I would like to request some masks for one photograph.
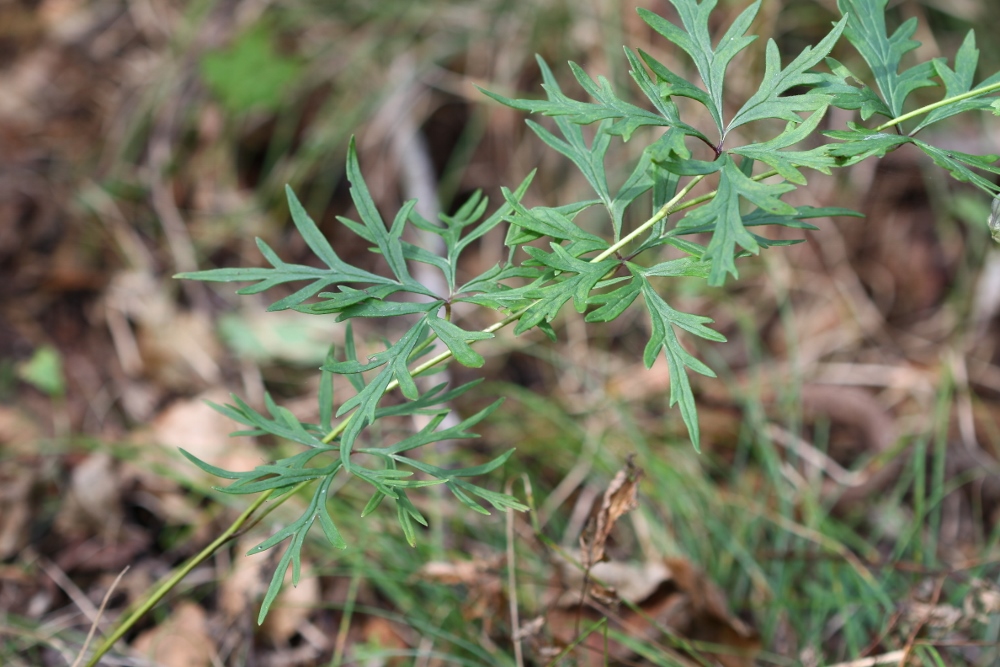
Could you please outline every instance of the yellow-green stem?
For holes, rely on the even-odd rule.
[[[676,210],[674,206],[695,186],[704,179],[705,175],[699,175],[694,178],[669,201],[662,206],[652,217],[607,249],[592,259],[589,263],[597,263],[604,260],[635,239],[657,223]]]
[[[932,112],[937,109],[963,100],[981,96],[1000,89],[1000,82],[994,84],[941,100],[917,109],[890,120],[875,128],[875,131],[879,132],[921,115]]]
[[[171,590],[183,580],[193,569],[213,555],[216,551],[233,537],[247,524],[254,512],[270,499],[274,491],[262,495],[256,500],[215,540],[176,570],[159,586],[155,592],[138,607],[106,638],[87,662],[87,667],[93,667],[129,629],[148,612]],[[310,481],[305,481],[277,500],[268,511],[272,511],[299,490],[307,485]]]

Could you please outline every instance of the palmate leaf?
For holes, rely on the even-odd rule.
[[[849,130],[843,131],[824,131],[823,135],[844,142],[839,144],[828,144],[823,147],[824,151],[838,160],[838,166],[844,167],[852,165],[871,157],[882,157],[903,144],[912,142],[909,137],[893,133],[881,132],[871,129],[865,128],[854,123],[848,123]]]
[[[693,394],[686,370],[689,369],[709,377],[715,377],[715,373],[681,346],[674,328],[678,327],[705,339],[721,342],[725,342],[725,337],[704,325],[713,322],[710,318],[680,312],[670,307],[655,291],[644,276],[640,274],[641,278],[641,291],[651,319],[652,333],[644,352],[644,362],[647,368],[651,368],[662,348],[667,361],[670,377],[670,388],[669,407],[679,404],[682,417],[695,449],[700,451],[700,431]]]
[[[795,215],[796,209],[778,198],[796,187],[790,183],[770,184],[754,181],[741,171],[726,153],[715,162],[720,163],[720,179],[716,196],[705,205],[690,212],[681,220],[675,231],[679,234],[712,229],[712,238],[702,259],[713,260],[708,284],[723,285],[727,272],[738,278],[734,255],[737,244],[755,255],[759,250],[759,244],[745,228],[740,211],[740,198],[750,201],[766,212],[779,215]]]
[[[477,368],[482,367],[485,361],[481,355],[473,350],[467,341],[475,341],[493,338],[493,334],[477,331],[470,331],[464,330],[449,321],[438,318],[434,313],[428,312],[425,317],[429,326],[443,343],[448,347],[456,361],[465,366]]]
[[[327,496],[334,475],[330,475],[319,483],[306,510],[299,519],[247,552],[248,556],[267,550],[288,539],[292,540],[277,565],[262,603],[258,618],[258,624],[262,623],[282,586],[289,564],[293,565],[292,584],[297,586],[301,573],[301,550],[307,534],[318,518],[325,535],[333,547],[343,549],[347,546],[330,517],[327,505]]]
[[[917,21],[915,17],[904,22],[892,35],[888,37],[885,20],[885,10],[888,0],[838,0],[838,7],[848,20],[844,34],[868,63],[889,112],[888,117],[893,118],[901,115],[906,98],[917,88],[937,85],[930,78],[936,73],[934,62],[922,63],[900,72],[901,59],[907,53],[918,47],[921,43],[911,39],[917,27]]]
[[[997,164],[1000,156],[994,155],[976,155],[940,148],[909,136],[884,133],[850,124],[851,130],[823,132],[825,135],[843,142],[824,146],[826,152],[837,159],[841,165],[850,165],[872,156],[881,157],[903,144],[913,144],[932,158],[937,165],[947,170],[956,180],[969,183],[981,189],[992,197],[1000,192],[1000,187],[988,178],[974,170],[979,170],[996,175],[1000,175],[1000,168]]]
[[[933,61],[936,71],[946,88],[945,98],[951,98],[971,91],[979,57],[979,51],[976,47],[974,31],[970,30],[955,56],[955,70],[951,69],[943,59],[937,59]],[[909,134],[913,135],[931,124],[960,113],[972,110],[989,109],[993,103],[997,102],[996,98],[982,97],[976,97],[951,103],[930,112]],[[1000,71],[982,82],[977,88],[986,88],[1000,82]]]
[[[757,38],[745,35],[762,3],[758,0],[742,12],[719,41],[717,49],[713,48],[709,31],[709,17],[718,0],[671,0],[681,18],[682,28],[643,8],[637,10],[643,20],[661,35],[681,48],[691,57],[706,88],[707,98],[690,90],[690,83],[686,87],[672,75],[661,79],[679,87],[677,94],[698,100],[707,107],[721,135],[725,134],[723,118],[723,86],[726,69],[734,57]],[[659,77],[666,68],[661,65],[659,72],[647,58],[647,62]]]
[[[857,77],[845,66],[833,58],[828,57],[824,60],[832,73],[818,73],[821,81],[814,86],[814,91],[829,95],[831,105],[846,110],[859,110],[862,119],[866,120],[876,113],[880,114],[888,118],[892,118],[892,113],[877,93]]]
[[[726,128],[726,132],[747,123],[765,118],[776,118],[796,123],[802,121],[796,112],[824,109],[829,102],[829,96],[812,90],[797,94],[784,94],[790,89],[797,86],[812,87],[823,81],[823,76],[807,71],[818,64],[830,51],[844,30],[847,20],[846,16],[814,47],[808,46],[783,70],[777,45],[772,38],[767,43],[764,78],[758,90],[735,115]]]
[[[548,253],[538,248],[526,246],[525,250],[538,262],[561,273],[558,282],[540,287],[529,287],[522,292],[526,298],[535,300],[520,317],[514,333],[519,334],[541,323],[550,323],[566,303],[572,298],[578,312],[584,312],[588,304],[591,292],[601,282],[603,277],[616,266],[616,261],[610,259],[594,263],[581,260],[574,257],[558,244],[549,244],[554,252]]]
[[[318,426],[303,424],[287,409],[276,404],[269,393],[265,393],[265,404],[272,416],[270,419],[255,410],[236,395],[231,395],[235,405],[221,405],[206,400],[207,404],[221,414],[239,423],[252,427],[252,431],[240,431],[233,435],[256,435],[269,434],[296,442],[309,447],[323,446]]]
[[[325,365],[322,369],[338,374],[349,374],[360,373],[384,366],[383,370],[374,378],[357,394],[346,402],[337,410],[336,416],[340,417],[354,408],[372,423],[375,419],[375,413],[379,401],[392,381],[396,380],[404,396],[411,400],[416,400],[420,395],[408,367],[409,359],[415,348],[423,339],[427,330],[426,319],[421,319],[396,342],[387,349],[370,357],[368,362],[352,361],[336,362]]]
[[[648,126],[679,127],[695,135],[702,135],[699,131],[681,121],[676,106],[655,95],[650,98],[659,114],[652,112],[620,99],[615,94],[606,78],[601,75],[596,82],[574,62],[568,63],[579,85],[596,101],[591,103],[575,100],[565,95],[558,85],[548,65],[540,56],[535,56],[545,80],[543,86],[549,98],[545,100],[515,100],[481,89],[483,93],[504,105],[527,112],[562,118],[578,125],[585,125],[604,120],[616,121],[607,125],[607,132],[628,141],[637,128]],[[632,75],[648,97],[653,85],[641,67],[633,70]]]
[[[297,306],[330,285],[338,284],[363,283],[378,285],[399,285],[395,281],[352,266],[342,261],[308,215],[291,189],[286,186],[286,193],[293,222],[301,235],[315,255],[327,265],[326,269],[286,263],[261,239],[256,239],[258,248],[273,268],[228,268],[176,274],[174,278],[218,282],[247,282],[256,281],[256,284],[239,289],[237,293],[243,295],[256,294],[281,284],[298,281],[310,281],[309,285],[269,306],[268,311],[282,310]]]
[[[442,257],[407,242],[403,242],[404,257],[435,266],[441,270],[452,293],[456,292],[456,271],[459,259],[462,253],[468,246],[507,219],[511,211],[510,200],[518,203],[524,195],[533,179],[535,173],[534,169],[512,193],[507,191],[510,201],[506,201],[484,220],[480,221],[488,206],[489,200],[477,191],[452,215],[440,214],[440,219],[443,225],[434,224],[424,219],[413,209],[410,213],[410,221],[421,230],[435,234],[443,239],[446,250],[446,256]]]
[[[837,166],[837,161],[821,147],[805,151],[793,151],[781,150],[798,143],[812,135],[828,108],[824,105],[804,121],[800,120],[788,123],[784,132],[769,141],[740,147],[728,151],[768,164],[776,169],[782,177],[793,183],[805,186],[806,180],[798,168],[803,167],[811,168],[826,174],[830,174],[830,168]]]

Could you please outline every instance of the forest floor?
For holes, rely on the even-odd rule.
[[[710,316],[729,342],[685,341],[719,376],[694,380],[703,450],[694,452],[676,410],[668,410],[669,374],[662,360],[646,371],[641,362],[650,324],[637,314],[595,328],[568,307],[555,324],[558,340],[503,333],[483,347],[484,369],[450,368],[449,381],[487,380],[451,406],[464,417],[502,396],[506,404],[478,427],[482,437],[430,451],[431,460],[476,466],[515,446],[508,464],[477,482],[516,495],[532,512],[481,516],[431,488],[412,496],[431,524],[409,547],[389,504],[361,519],[367,496],[357,483],[338,489],[329,506],[349,548],[332,550],[319,533],[305,542],[299,585],[286,585],[261,627],[256,614],[280,554],[243,555],[298,516],[308,499],[294,498],[194,569],[101,663],[111,665],[505,665],[526,664],[633,665],[997,665],[1000,658],[1000,253],[985,226],[990,202],[905,148],[831,177],[812,173],[796,204],[852,207],[865,218],[822,219],[801,244],[742,260],[740,280],[720,289],[691,281],[667,286],[678,309]],[[288,311],[268,313],[263,295],[236,297],[234,287],[172,280],[182,270],[259,265],[258,236],[287,261],[308,262],[308,249],[290,223],[283,188],[289,183],[341,255],[377,271],[376,257],[335,218],[353,215],[342,165],[352,133],[374,199],[387,212],[419,193],[427,217],[453,211],[477,189],[495,204],[533,168],[540,169],[525,202],[552,205],[578,199],[586,184],[524,126],[524,115],[489,102],[474,85],[521,97],[541,95],[535,52],[544,56],[569,91],[569,59],[627,89],[631,84],[620,44],[643,48],[687,70],[627,5],[539,0],[452,2],[261,0],[10,0],[0,3],[0,665],[73,665],[94,626],[99,640],[160,580],[219,536],[254,497],[222,494],[177,448],[224,468],[241,471],[298,451],[287,442],[228,434],[242,428],[205,404],[230,402],[231,392],[261,410],[267,393],[302,420],[317,420],[318,372],[330,345],[344,346],[344,324]],[[1000,24],[1000,8],[981,3],[905,0],[892,17],[921,19],[921,58],[953,55],[969,27]],[[598,579],[614,585],[617,604],[580,603],[581,578],[569,564],[591,510],[624,489],[638,505],[614,524]],[[835,15],[833,1],[764,2],[759,31],[793,52],[821,37]],[[1000,154],[1000,123],[992,115],[948,126],[935,139],[957,151]],[[473,275],[504,258],[503,233],[482,238],[461,270]],[[739,99],[761,75],[762,65],[748,59],[730,94]],[[374,321],[353,332],[371,352],[391,333]],[[983,72],[1000,67],[1000,45],[983,43]],[[744,2],[721,2],[715,28],[727,26]],[[613,158],[609,174],[642,151],[635,139]],[[465,328],[490,326],[496,314],[471,312]],[[670,16],[667,1],[649,7]]]

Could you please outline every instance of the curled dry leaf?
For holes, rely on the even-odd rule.
[[[467,620],[484,620],[484,629],[489,633],[495,619],[503,617],[506,603],[500,572],[503,557],[498,555],[492,557],[461,561],[431,561],[421,568],[418,575],[421,579],[449,585],[465,586],[467,592],[462,602],[462,616]]]
[[[32,516],[32,505],[30,498],[33,489],[38,480],[38,474],[33,466],[14,461],[5,464],[4,469],[0,474],[0,560],[6,560],[22,551],[30,543],[30,527]]]
[[[564,592],[546,615],[547,629],[559,645],[568,645],[577,639],[577,632],[603,617],[607,617],[609,629],[638,640],[669,645],[668,635],[702,643],[701,657],[710,658],[724,667],[752,667],[754,653],[761,647],[754,629],[730,613],[724,593],[697,568],[684,559],[665,559],[644,564],[606,562],[595,565],[589,576],[598,581],[606,595],[613,591],[617,594],[616,605],[591,596],[586,605],[579,603],[582,575],[577,567],[564,566],[562,581]],[[602,633],[593,633],[582,641],[574,654],[580,665],[597,667],[604,665],[605,658],[618,661],[632,660],[633,654],[626,645],[609,637],[606,644]],[[700,664],[673,651],[673,658],[678,665]],[[718,646],[718,653],[713,652],[707,645]]]
[[[626,460],[626,467],[618,472],[612,480],[604,494],[599,505],[595,505],[580,537],[581,552],[581,563],[584,569],[588,570],[605,559],[605,546],[611,531],[619,518],[626,513],[638,507],[637,494],[639,481],[643,473],[642,469],[635,466],[632,455]]]
[[[72,469],[70,480],[70,485],[55,521],[55,530],[62,535],[86,534],[88,530],[97,528],[109,538],[119,530],[123,521],[121,501],[122,491],[122,479],[115,461],[108,453],[96,453],[88,456]]]

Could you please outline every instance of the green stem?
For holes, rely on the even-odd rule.
[[[98,662],[112,647],[121,638],[172,589],[180,583],[193,569],[206,560],[247,525],[251,517],[276,491],[272,491],[268,494],[262,495],[249,506],[220,536],[170,575],[157,589],[153,594],[149,597],[116,628],[94,652],[85,667],[94,667]],[[268,510],[265,515],[283,503],[310,482],[306,481],[301,483],[277,500]]]
[[[672,212],[675,212],[689,208],[713,199],[718,193],[717,189],[710,192],[687,201],[683,204],[676,207]],[[753,181],[760,181],[779,174],[778,170],[770,170],[752,177]]]
[[[669,201],[662,206],[653,216],[626,236],[592,259],[589,263],[597,263],[607,258],[629,243],[660,221],[676,210],[674,206],[698,183],[705,178],[703,174],[694,178],[679,192]]]
[[[1000,89],[1000,81],[988,86],[970,91],[962,94],[947,98],[931,104],[927,105],[888,121],[875,128],[875,131],[879,132],[921,115],[931,112],[939,108],[964,100],[980,96]]]

